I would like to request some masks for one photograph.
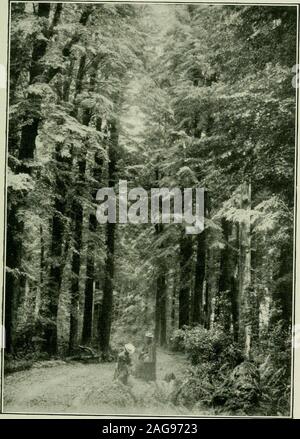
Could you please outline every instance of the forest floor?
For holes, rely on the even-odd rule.
[[[6,377],[4,383],[4,412],[51,413],[64,413],[107,414],[111,415],[120,414],[166,415],[213,415],[213,410],[199,409],[195,412],[183,407],[174,406],[168,399],[169,385],[163,379],[167,373],[173,372],[177,378],[182,377],[187,365],[185,355],[159,350],[157,354],[157,385],[146,383],[138,378],[132,378],[132,384],[131,391],[133,398],[128,397],[128,391],[120,384],[113,381],[114,363],[84,364],[75,362],[65,363],[61,361],[53,362],[41,362],[29,370],[16,372]]]

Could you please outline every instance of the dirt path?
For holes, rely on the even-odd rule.
[[[6,377],[4,383],[4,412],[54,413],[121,414],[155,414],[166,415],[191,414],[188,410],[182,407],[175,407],[167,400],[169,389],[168,384],[163,381],[165,374],[172,372],[179,378],[183,373],[187,365],[186,358],[182,355],[159,351],[157,357],[157,386],[159,386],[159,397],[153,396],[154,386],[137,379],[133,379],[132,393],[135,399],[128,398],[127,390],[112,381],[114,369],[114,364],[110,363],[85,365],[78,363],[60,363],[51,367],[46,367],[47,363],[26,371],[17,372]],[[196,414],[208,414],[206,410]]]

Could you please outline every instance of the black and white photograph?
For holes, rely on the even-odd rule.
[[[19,414],[198,417],[292,417],[294,348],[300,346],[300,329],[294,320],[297,145],[297,101],[300,71],[298,61],[298,6],[294,4],[241,4],[144,2],[10,1],[8,22],[7,127],[5,177],[4,241],[3,340],[2,413]]]

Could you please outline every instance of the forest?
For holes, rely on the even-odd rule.
[[[173,383],[162,380],[133,398],[133,407],[167,408],[168,413],[182,410],[197,413],[288,415],[290,411],[292,354],[294,197],[296,90],[293,84],[293,67],[296,63],[297,9],[291,6],[244,6],[77,3],[11,2],[7,168],[5,315],[6,340],[4,393],[7,403],[18,407],[17,384],[14,379],[19,372],[30,393],[30,372],[44,373],[43,364],[54,364],[47,373],[59,366],[72,383],[75,367],[85,359],[81,352],[93,352],[98,364],[83,364],[83,376],[94,375],[94,391],[99,401],[130,411],[129,402],[132,395],[124,385],[121,391],[108,375],[118,351],[127,342],[139,347],[147,330],[154,333],[161,376],[174,371]],[[98,223],[96,216],[98,190],[103,187],[118,188],[119,181],[127,181],[128,188],[204,188],[204,230],[198,234],[186,234],[184,224],[142,224]],[[102,389],[97,388],[96,372],[101,376],[101,366],[108,374]],[[77,404],[83,413],[95,394],[91,392]]]

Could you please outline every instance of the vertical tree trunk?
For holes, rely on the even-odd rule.
[[[161,316],[160,315],[160,289],[159,278],[157,278],[156,283],[156,287],[155,306],[155,339],[156,343],[159,343],[160,335]]]
[[[158,277],[157,280],[156,301],[155,306],[155,338],[156,342],[161,346],[165,346],[167,341],[167,334],[166,330],[167,328],[166,324],[166,320],[167,288],[166,277],[164,272],[161,272]]]
[[[239,230],[239,238],[240,242],[239,257],[239,320],[240,340],[244,343],[245,357],[249,359],[251,346],[251,318],[249,314],[251,313],[249,300],[249,296],[251,285],[251,225],[250,220],[251,198],[251,185],[245,181],[241,188],[241,209],[249,212],[246,218],[240,221]]]
[[[203,320],[203,324],[206,329],[210,329],[211,307],[210,287],[210,285],[208,279],[207,279],[205,283],[205,292],[204,290],[205,297],[204,316]],[[207,265],[206,271],[208,271],[208,267]]]
[[[93,235],[96,233],[97,227],[97,221],[95,212],[89,214],[89,237],[87,253],[86,280],[84,294],[84,312],[83,317],[82,340],[82,344],[88,344],[91,342],[93,331],[93,317],[94,295],[95,260],[95,253],[96,249]],[[93,179],[97,182],[91,192],[91,197],[94,202],[95,200],[97,191],[100,187],[102,172],[103,160],[99,152],[95,152],[95,165],[93,173]],[[101,131],[101,119],[97,117],[97,122],[96,127],[98,131]],[[93,81],[91,87],[93,91],[95,84],[95,79],[93,76]],[[96,205],[95,210],[96,212]]]
[[[239,281],[237,277],[238,276],[239,256],[238,250],[239,248],[239,224],[235,224],[233,231],[233,242],[234,250],[232,253],[232,261],[231,284],[231,307],[232,317],[233,333],[234,339],[237,343],[239,339],[239,325],[240,319],[239,314],[240,316],[239,303]]]
[[[204,292],[204,301],[202,315],[202,319],[201,323],[208,329],[210,328],[210,323],[212,308],[212,286],[210,276],[211,278],[212,272],[213,253],[209,244],[210,232],[205,223],[205,228],[203,232],[205,235],[205,267]],[[208,191],[205,191],[205,203],[204,207],[205,211],[205,219],[210,218],[210,213],[211,209],[210,198]]]
[[[74,217],[74,248],[72,256],[71,271],[72,269],[71,292],[70,328],[69,345],[69,351],[71,354],[78,342],[78,328],[79,294],[79,284],[80,266],[82,246],[83,211],[83,206],[80,200],[82,193],[82,188],[79,187],[74,199],[72,209]],[[79,171],[78,175],[79,183],[81,187],[84,183],[86,167],[86,163],[85,152],[83,157],[80,160],[78,164]]]
[[[230,307],[231,303],[231,251],[229,242],[229,238],[231,233],[231,224],[224,218],[222,218],[223,247],[221,251],[220,260],[220,270],[219,287],[218,298],[220,302],[218,305],[218,311],[217,313],[221,319],[224,326],[224,331],[229,332],[230,331],[231,319],[231,311]]]
[[[206,257],[206,230],[204,230],[199,234],[198,234],[196,239],[197,245],[196,261],[195,270],[195,275],[194,292],[193,296],[191,317],[192,323],[201,324],[203,323],[204,316],[203,315],[203,286],[205,277]]]
[[[194,293],[193,297],[192,306],[192,314],[191,312],[192,323],[203,324],[205,320],[203,305],[203,292],[206,268],[206,256],[207,250],[206,245],[207,235],[207,231],[204,227],[204,229],[201,233],[197,235],[196,241],[197,243],[195,273]],[[208,218],[209,214],[209,199],[207,191],[205,191],[204,196],[205,197],[204,202],[205,218]]]
[[[171,324],[172,330],[174,330],[176,326],[176,306],[177,288],[176,281],[177,279],[176,275],[176,271],[174,271],[173,276],[172,294],[171,303]]]
[[[87,254],[86,277],[84,293],[84,312],[83,316],[82,339],[82,344],[89,344],[92,338],[93,318],[94,292],[95,263],[94,252],[95,250],[92,236],[88,244]],[[89,217],[89,232],[94,233],[96,232],[97,224],[96,216],[92,213]]]
[[[189,320],[190,310],[190,293],[191,271],[191,262],[193,251],[192,241],[191,237],[185,234],[185,230],[182,230],[180,240],[180,276],[179,299],[179,329],[186,325],[189,325],[190,319]]]
[[[71,272],[72,270],[71,291],[70,326],[69,343],[69,353],[72,353],[78,343],[78,335],[79,291],[79,280],[81,260],[83,219],[83,206],[81,200],[84,194],[84,190],[86,167],[86,156],[87,152],[83,144],[84,151],[78,159],[78,181],[73,202],[72,209],[74,228],[73,234],[74,240],[74,249],[72,255]],[[82,55],[80,60],[76,79],[74,100],[76,100],[76,96],[82,91],[86,62],[86,55]],[[92,115],[91,111],[87,108],[83,112],[81,121],[83,125],[88,126]],[[78,118],[79,108],[75,101],[74,108],[74,112],[73,116]]]
[[[160,346],[164,347],[167,343],[167,324],[166,320],[167,314],[167,288],[166,277],[165,272],[162,276],[161,283],[161,289],[160,300],[161,304],[160,309],[161,307],[160,320]]]
[[[59,299],[62,281],[62,262],[63,238],[64,226],[62,216],[65,211],[65,205],[64,201],[56,200],[55,205],[55,213],[52,220],[52,239],[50,253],[51,261],[48,288],[49,303],[48,306],[48,313],[47,317],[51,320],[51,324],[49,324],[45,331],[46,345],[46,349],[49,354],[56,354],[57,350],[57,324],[58,302]]]
[[[167,336],[166,333],[166,296],[167,292],[166,275],[166,269],[165,264],[163,259],[159,254],[156,261],[157,267],[157,287],[156,291],[155,314],[155,340],[159,345],[164,346],[166,343]],[[155,225],[155,230],[158,239],[163,232],[163,224],[159,223]],[[159,157],[157,160],[158,162],[155,171],[156,184],[158,187],[160,178],[159,171]],[[162,250],[164,246],[160,245],[160,250]]]
[[[45,247],[45,243],[43,226],[41,224],[40,227],[40,276],[40,280],[39,284],[37,288],[37,292],[35,302],[35,315],[37,318],[40,313],[41,308],[44,297],[43,296],[45,278],[46,268]]]
[[[251,324],[252,328],[251,332],[252,342],[254,344],[259,344],[259,334],[260,330],[259,325],[259,311],[260,307],[258,290],[259,292],[259,285],[260,281],[257,278],[257,272],[259,256],[258,252],[257,239],[252,230],[252,225],[250,230],[251,234],[251,247],[250,251],[251,261],[251,285],[250,296],[248,300],[249,306],[251,310]]]
[[[62,157],[61,154],[62,145],[57,144],[55,154],[55,160],[58,168],[56,173],[55,190],[56,197],[54,207],[54,214],[52,220],[52,230],[50,254],[50,265],[47,290],[48,294],[48,305],[46,311],[46,315],[51,322],[45,330],[46,346],[48,354],[57,354],[57,323],[58,305],[62,282],[62,278],[65,261],[63,258],[63,247],[64,231],[65,227],[64,222],[64,216],[66,212],[66,196],[68,187],[68,183],[65,179],[64,173],[70,169],[72,160],[68,157]]]
[[[106,228],[106,255],[105,272],[103,288],[103,296],[101,310],[99,318],[99,336],[100,350],[105,358],[108,353],[110,340],[113,306],[113,291],[114,269],[115,232],[116,228],[116,223],[107,223]],[[119,135],[117,126],[115,121],[110,123],[110,136],[108,152],[109,163],[108,168],[108,183],[109,187],[114,187],[116,179],[116,167],[117,159],[118,137]]]
[[[105,272],[103,288],[103,296],[101,308],[101,312],[99,318],[99,339],[101,352],[104,357],[108,354],[109,348],[111,329],[112,320],[113,304],[113,290],[114,268],[114,258],[115,236],[115,223],[108,223],[106,229],[106,247],[107,253],[106,257]]]

